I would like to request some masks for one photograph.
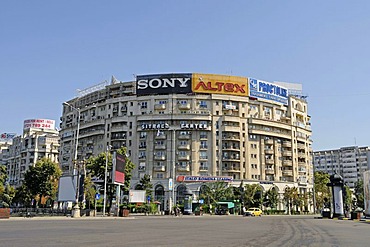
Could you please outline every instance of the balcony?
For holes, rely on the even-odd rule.
[[[266,175],[274,175],[275,173],[274,169],[270,168],[266,168],[265,171]]]
[[[234,151],[232,150],[236,151],[240,150],[240,147],[238,146],[226,145],[221,148],[224,150],[229,150]]]
[[[139,149],[146,149],[147,146],[145,145],[141,145],[140,144]]]
[[[180,145],[179,144],[178,149],[183,150],[190,150],[190,145],[188,144],[184,145]]]
[[[265,162],[267,164],[274,164],[274,159],[266,159]]]
[[[283,143],[283,147],[291,148],[292,147],[292,143],[288,141],[284,141]]]
[[[299,143],[297,145],[298,150],[299,149],[303,149],[304,151],[305,147],[305,144]]]
[[[283,151],[282,155],[283,153],[283,156],[291,157],[292,156],[292,152],[290,151]]]
[[[189,172],[190,170],[190,165],[185,165],[187,166],[179,166],[177,167],[177,171],[185,172]]]
[[[283,162],[283,166],[293,166],[293,164],[292,160],[283,160],[282,164]]]
[[[225,140],[240,140],[240,136],[238,135],[225,135],[227,136],[223,136],[222,139]]]
[[[139,156],[138,159],[141,160],[145,160],[146,158],[146,156]]]
[[[190,155],[181,155],[183,156],[178,156],[178,160],[181,161],[189,161],[190,159]]]
[[[166,109],[166,105],[164,104],[155,104],[154,107],[155,110],[165,110]]]
[[[225,125],[227,126],[222,126],[222,131],[227,132],[241,132],[241,130],[240,126],[239,126]]]
[[[234,156],[230,157],[222,157],[222,161],[240,161],[240,157],[238,156]]]
[[[190,103],[185,103],[187,104],[178,104],[178,109],[183,110],[190,110],[191,108],[191,107]]]
[[[265,154],[274,154],[274,150],[272,149],[265,149]]]
[[[303,159],[305,159],[306,158],[306,154],[301,152],[298,153],[298,158]]]
[[[200,149],[208,149],[208,146],[206,145],[200,145]]]
[[[166,134],[159,134],[161,135],[157,135],[156,134],[155,139],[161,140],[165,140],[166,138]]]
[[[306,168],[299,168],[298,171],[300,173],[306,173]]]
[[[163,161],[166,160],[166,156],[164,155],[157,155],[159,156],[155,156],[154,159],[155,160]]]
[[[154,167],[154,171],[159,172],[165,172],[166,170],[166,166],[162,165],[163,166],[156,166]]]
[[[180,140],[185,140],[190,139],[190,135],[179,135],[178,138]]]
[[[240,172],[240,167],[238,166],[232,167],[234,166],[227,166],[222,168],[223,171],[232,172]]]
[[[200,172],[204,171],[208,171],[208,166],[200,166],[199,169]]]
[[[274,140],[272,139],[267,139],[266,141],[265,139],[265,144],[271,145],[274,144]]]
[[[288,176],[293,176],[293,171],[291,170],[283,170],[282,173],[283,175]]]
[[[158,144],[154,146],[154,149],[159,150],[165,150],[166,148],[166,146],[164,145],[158,145]]]

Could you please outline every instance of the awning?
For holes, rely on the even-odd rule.
[[[234,208],[234,203],[232,202],[217,202],[217,204],[222,205],[227,205],[228,208]]]

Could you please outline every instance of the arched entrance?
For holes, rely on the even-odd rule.
[[[184,193],[186,190],[186,186],[182,184],[181,184],[177,186],[177,190],[175,203],[178,204],[184,204],[185,195]]]
[[[161,184],[155,186],[154,195],[154,200],[160,202],[160,210],[163,211],[164,211],[165,199],[165,193],[164,188]]]

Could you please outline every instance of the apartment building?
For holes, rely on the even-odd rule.
[[[136,164],[131,183],[133,189],[144,174],[150,174],[152,181],[155,199],[167,206],[173,192],[175,195],[174,201],[181,200],[186,189],[190,189],[194,194],[195,199],[202,189],[202,185],[210,181],[227,181],[232,186],[238,186],[242,183],[258,183],[265,190],[276,188],[282,196],[286,186],[299,188],[300,193],[311,193],[313,179],[310,117],[306,100],[301,94],[301,86],[297,84],[281,83],[271,83],[251,78],[219,75],[189,73],[187,74],[164,74],[136,76],[134,81],[121,82],[113,77],[111,82],[97,85],[80,92],[78,96],[64,103],[60,127],[61,144],[60,153],[60,165],[65,174],[72,174],[75,150],[77,146],[77,159],[82,160],[103,152],[111,146],[113,150],[125,145],[130,159]]]
[[[343,177],[344,183],[352,189],[354,189],[357,182],[363,179],[363,172],[369,170],[370,166],[369,158],[370,152],[370,147],[365,147],[352,146],[348,147],[344,147],[337,149],[317,151],[313,152],[314,170],[323,172],[327,173],[331,175],[335,173],[339,174]]]
[[[4,162],[7,167],[7,172],[9,184],[15,187],[17,187],[21,185],[24,179],[24,175],[30,166],[35,165],[38,160],[44,157],[50,158],[54,162],[59,163],[58,157],[59,155],[59,133],[55,128],[55,121],[47,119],[29,119],[24,121],[23,135],[13,137],[11,145],[7,147],[6,153],[6,157],[4,157]]]

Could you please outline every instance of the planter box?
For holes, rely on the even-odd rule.
[[[127,209],[120,209],[119,212],[119,216],[122,217],[128,217],[129,216],[129,212],[131,212]]]
[[[10,208],[0,208],[0,219],[9,219],[10,215]]]

